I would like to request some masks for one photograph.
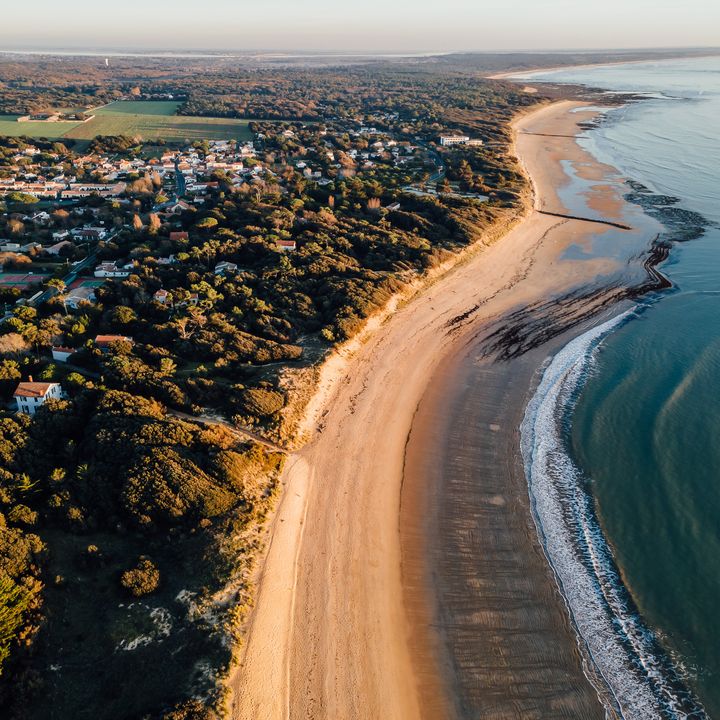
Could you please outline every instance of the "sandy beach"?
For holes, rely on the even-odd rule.
[[[530,212],[505,237],[482,248],[393,312],[368,335],[326,364],[307,430],[309,441],[288,459],[281,502],[275,518],[240,666],[232,681],[232,717],[241,720],[304,718],[410,720],[414,718],[603,718],[598,695],[584,673],[576,639],[537,538],[528,509],[527,487],[519,460],[517,426],[537,368],[591,310],[601,311],[624,285],[640,282],[645,272],[636,256],[647,247],[655,229],[640,210],[623,201],[623,186],[614,169],[601,165],[573,139],[592,112],[573,112],[579,104],[567,101],[544,107],[517,121],[516,151],[534,183],[536,209],[627,222],[632,231]]]

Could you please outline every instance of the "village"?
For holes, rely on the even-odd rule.
[[[261,204],[265,196],[292,198],[315,186],[333,206],[338,183],[364,179],[418,195],[438,194],[445,172],[435,146],[387,129],[399,120],[395,113],[378,118],[384,127],[335,119],[325,125],[259,126],[252,141],[211,140],[178,147],[156,147],[137,142],[126,149],[106,148],[99,141],[80,155],[56,144],[22,143],[0,163],[0,203],[4,203],[5,237],[0,236],[0,299],[3,322],[18,324],[19,308],[44,314],[61,307],[62,314],[84,316],[97,302],[106,284],[149,275],[151,268],[182,266],[197,260],[209,235],[220,230],[218,207],[229,197],[250,198]],[[166,288],[162,285],[142,295],[146,302],[165,309],[176,321],[201,304],[208,310],[213,303],[197,291],[198,283],[184,283],[185,287]],[[90,349],[104,353],[117,342],[132,343],[132,338],[100,332],[93,340],[84,335],[76,348],[62,332],[51,338],[46,350],[48,364],[68,363],[76,352]],[[31,378],[19,384],[13,396],[18,410],[31,414],[47,400],[62,396],[58,382],[37,382]],[[216,261],[204,269],[219,281],[239,273],[246,279],[250,268],[240,268],[230,254],[215,253]],[[269,248],[282,255],[297,251],[296,232],[276,232],[270,236]],[[378,198],[369,198],[367,208],[374,213],[397,213],[402,207],[399,191],[383,206]],[[446,136],[440,136],[439,147],[448,145]],[[296,227],[307,221],[297,216]]]

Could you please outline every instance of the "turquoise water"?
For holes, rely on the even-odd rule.
[[[609,332],[601,343],[583,348],[583,378],[575,387],[565,440],[569,442],[573,467],[594,498],[593,506],[624,583],[641,617],[711,716],[720,718],[720,407],[720,233],[720,222],[720,58],[596,68],[545,74],[542,78],[590,85],[615,91],[648,93],[651,99],[609,111],[603,124],[589,133],[588,149],[655,193],[677,197],[677,206],[702,214],[708,222],[703,237],[675,245],[662,269],[675,285],[673,290],[640,302],[638,314]],[[682,710],[654,707],[649,704],[627,713],[627,717],[686,717]],[[682,223],[669,236],[680,234]]]

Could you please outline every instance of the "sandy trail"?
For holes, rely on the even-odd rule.
[[[305,447],[290,457],[284,477],[284,494],[275,519],[241,664],[231,684],[233,691],[232,717],[237,720],[322,719],[411,720],[415,718],[452,716],[451,708],[442,700],[444,683],[432,662],[418,662],[418,638],[426,637],[426,627],[417,627],[419,613],[407,611],[404,595],[399,522],[406,444],[419,405],[439,364],[462,345],[466,333],[514,308],[574,286],[618,266],[602,257],[560,261],[561,254],[570,244],[587,241],[588,225],[532,213],[503,239],[459,265],[396,312],[350,358],[335,362],[326,389],[325,409],[320,428]],[[581,173],[592,165],[572,139],[520,134],[516,143],[519,155],[533,178],[540,208],[564,209],[556,189],[568,183],[559,160],[575,154]],[[572,132],[587,115],[569,113],[572,103],[563,102],[538,110],[517,123],[520,130]],[[601,179],[592,207],[611,211],[618,199],[604,172],[592,167]],[[437,684],[434,708],[420,708]],[[585,682],[577,665],[577,683]]]

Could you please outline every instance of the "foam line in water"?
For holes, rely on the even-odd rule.
[[[627,311],[574,339],[554,356],[545,369],[538,387],[527,407],[521,429],[521,444],[533,515],[540,539],[570,613],[586,659],[595,671],[590,673],[604,704],[627,720],[663,720],[708,718],[702,706],[689,690],[679,672],[640,617],[628,592],[622,582],[611,551],[598,522],[588,482],[568,452],[566,439],[570,421],[579,393],[592,367],[596,349],[608,334],[634,316],[634,311]]]

